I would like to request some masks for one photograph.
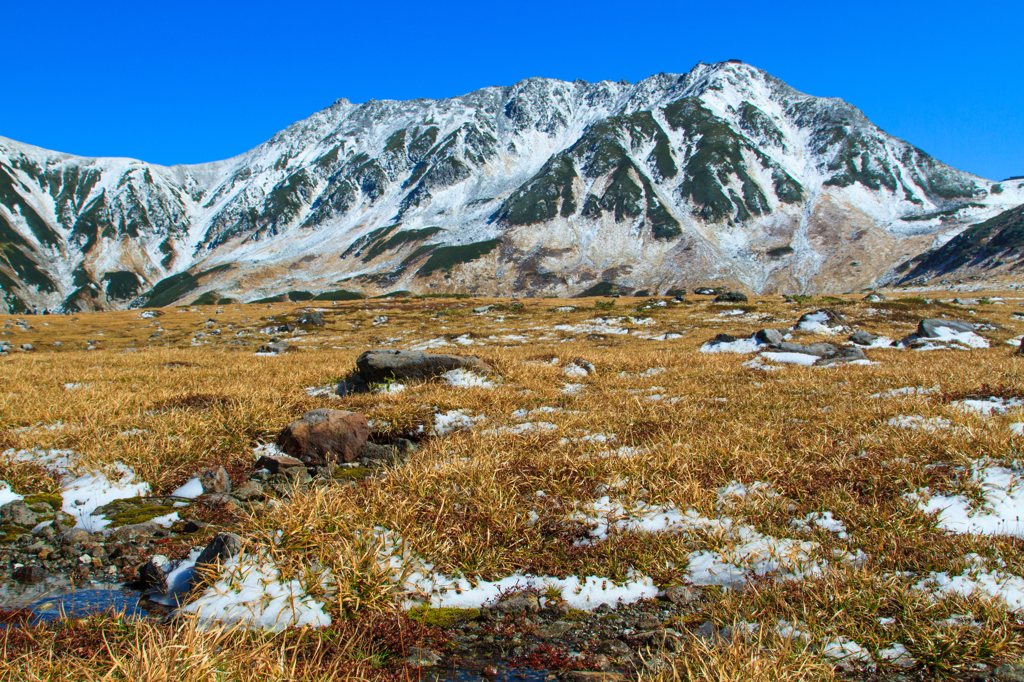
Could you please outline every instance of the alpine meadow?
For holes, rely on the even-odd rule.
[[[1024,178],[987,179],[953,168],[875,126],[851,103],[803,94],[756,67],[732,59],[634,83],[533,78],[448,99],[338,101],[238,157],[199,165],[161,166],[131,159],[77,157],[0,138],[0,681],[563,680],[567,682],[1024,680],[1024,292]]]

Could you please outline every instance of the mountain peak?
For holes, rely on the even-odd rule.
[[[1024,200],[1022,183],[995,184],[949,167],[873,126],[857,109],[840,100],[806,96],[748,63],[727,61],[696,65],[686,74],[660,73],[634,83],[530,78],[445,99],[371,100],[358,105],[342,98],[248,152],[223,162],[167,168],[125,159],[87,159],[45,151],[0,138],[0,282],[9,311],[33,306],[74,310],[186,299],[203,294],[246,301],[291,290],[329,292],[343,285],[372,295],[396,289],[461,291],[480,294],[571,295],[603,283],[638,290],[719,283],[759,291],[815,292],[872,285],[910,255]]]

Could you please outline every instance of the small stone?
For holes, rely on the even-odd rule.
[[[574,628],[574,624],[562,621],[558,621],[546,626],[537,628],[534,633],[538,637],[542,639],[551,639],[560,637]]]
[[[481,672],[483,676],[490,677],[495,677],[498,675],[498,671],[496,667],[488,665],[484,667]]]
[[[692,587],[679,585],[671,585],[662,588],[657,595],[659,599],[665,600],[678,605],[683,605],[688,604],[698,599],[700,595],[698,591]]]
[[[165,555],[154,555],[149,560],[139,571],[137,579],[133,586],[137,589],[143,590],[151,588],[155,589],[162,594],[166,593],[168,589],[167,579],[172,569],[170,560]]]
[[[502,613],[509,614],[528,613],[537,613],[540,609],[539,597],[533,593],[522,593],[504,598],[492,606],[490,610]]]
[[[17,567],[12,574],[12,578],[18,582],[24,584],[32,584],[41,582],[45,579],[46,575],[45,571],[42,567],[33,565]]]
[[[245,501],[256,500],[262,500],[265,496],[263,487],[260,483],[250,480],[243,483],[232,491],[232,495],[238,499]]]
[[[1009,663],[998,666],[993,672],[993,676],[998,680],[1005,682],[1024,682],[1024,665],[1013,663]]]
[[[274,342],[266,344],[260,346],[256,352],[262,354],[278,354],[286,352],[290,350],[291,346],[284,342]]]
[[[242,547],[242,540],[239,536],[232,533],[218,533],[210,542],[197,559],[195,564],[197,568],[215,564],[219,562],[225,562],[239,555]]]
[[[19,499],[10,502],[0,507],[0,525],[13,525],[25,527],[30,527],[35,526],[37,522],[37,516],[28,506],[24,501]]]
[[[90,534],[83,529],[73,528],[64,532],[60,536],[60,541],[62,545],[69,546],[81,544],[87,542],[90,538]]]
[[[782,332],[776,329],[765,328],[758,331],[754,334],[754,337],[758,342],[768,344],[778,344],[784,342],[784,336]]]
[[[286,469],[293,467],[304,467],[305,465],[302,461],[294,457],[282,454],[275,455],[265,455],[260,457],[254,465],[254,470],[267,469],[272,475],[281,473]]]
[[[442,659],[441,655],[437,652],[426,648],[414,646],[410,646],[407,650],[406,664],[416,667],[433,667],[439,665]]]
[[[726,291],[716,297],[713,301],[715,303],[739,303],[748,302],[748,297],[741,292],[735,291]]]
[[[356,361],[356,366],[363,380],[368,383],[380,383],[390,380],[425,380],[455,369],[466,369],[485,374],[493,372],[493,367],[476,357],[426,353],[421,351],[391,350],[369,350],[360,355]]]
[[[832,354],[815,361],[814,365],[819,367],[858,361],[864,361],[868,359],[863,350],[856,346],[844,346],[839,348]]]
[[[231,483],[227,473],[223,466],[218,466],[202,470],[193,475],[193,478],[198,478],[202,484],[203,491],[207,493],[227,493],[231,492]]]
[[[326,325],[324,319],[321,313],[317,312],[311,312],[303,315],[297,319],[296,323],[300,325],[305,325],[321,327]]]
[[[877,336],[862,330],[854,333],[849,337],[849,341],[855,344],[863,346],[869,346],[879,338]]]

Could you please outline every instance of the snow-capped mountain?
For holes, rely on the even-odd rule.
[[[569,82],[537,78],[444,100],[372,101],[358,105],[342,99],[239,157],[206,165],[162,167],[126,159],[91,159],[55,153],[0,138],[0,283],[7,308],[87,309],[196,299],[252,300],[294,290],[320,293],[347,289],[373,295],[397,290],[466,292],[481,295],[574,295],[602,283],[655,293],[672,287],[722,283],[758,292],[840,291],[870,285],[918,253],[944,244],[967,226],[1024,202],[1024,181],[995,183],[949,167],[873,126],[858,109],[840,100],[807,96],[748,64],[730,62],[697,66],[685,75],[659,74],[636,84]]]

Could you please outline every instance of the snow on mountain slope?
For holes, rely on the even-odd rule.
[[[45,307],[71,310],[190,300],[198,296],[251,300],[292,290],[319,292],[350,288],[374,295],[397,289],[570,296],[602,282],[649,290],[714,283],[733,284],[758,292],[846,290],[871,284],[914,255],[945,243],[968,225],[1024,202],[1022,183],[995,183],[951,168],[873,126],[857,109],[839,100],[805,96],[755,67],[739,63],[699,64],[688,75],[658,74],[636,84],[532,79],[444,100],[372,101],[357,105],[342,99],[243,155],[217,163],[166,168],[126,159],[88,159],[54,153],[0,138],[0,283],[7,308]]]

